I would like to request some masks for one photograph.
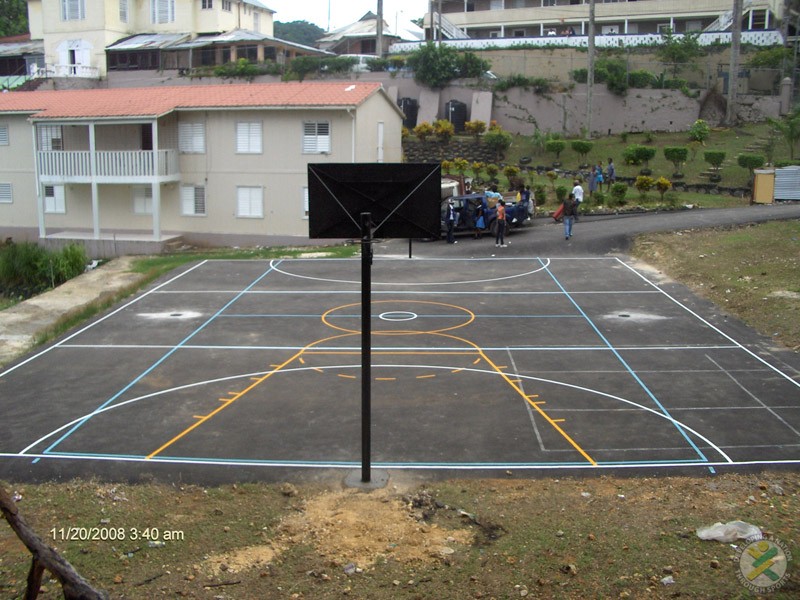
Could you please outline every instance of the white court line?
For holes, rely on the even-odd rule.
[[[772,408],[768,406],[759,398],[742,385],[731,373],[726,370],[718,363],[706,354],[706,358],[728,377],[742,390],[761,406],[787,427],[791,431],[800,438],[800,432],[790,424],[781,416],[775,412]]]
[[[540,448],[540,450],[546,452],[547,450],[545,446],[536,422],[533,407],[528,400],[524,404],[529,416],[530,421]],[[518,369],[512,353],[509,348],[507,351],[514,373],[518,373]],[[524,397],[528,399],[528,395],[525,392],[523,381],[520,381],[518,385]]]
[[[267,371],[198,382],[155,392],[98,409],[80,417],[46,434],[20,451],[18,455],[32,456],[27,453],[34,447],[66,429],[89,418],[142,400],[155,398],[171,392],[223,381],[228,381],[239,378],[260,377],[270,373],[280,375],[313,370],[317,367],[299,367],[290,369],[284,368],[279,371]],[[721,456],[729,464],[733,462],[731,458],[710,440],[697,431],[666,414],[660,411],[603,391],[560,381],[525,375],[514,374],[515,378],[551,384],[585,392],[627,404],[665,420],[675,426],[689,432],[704,442]],[[372,368],[405,369],[452,370],[455,366],[422,365],[372,364]],[[504,377],[509,373],[458,366],[461,371]],[[324,369],[347,369],[360,370],[362,365],[342,364],[344,365],[326,365]],[[707,465],[713,463],[702,462]]]
[[[617,258],[620,263],[636,275],[659,291],[667,298],[723,337],[728,340],[742,350],[800,389],[800,382],[794,379],[777,368],[744,346],[736,340],[715,326],[655,284],[651,282],[640,273],[633,268]]]
[[[163,287],[170,284],[198,268],[208,261],[203,261],[185,271],[128,302],[106,315],[100,318],[70,335],[60,342],[53,345],[31,356],[14,366],[4,371],[0,372],[0,378],[8,374],[58,347],[62,346],[72,339],[138,302]]]
[[[550,263],[550,259],[546,259],[546,264],[543,260],[540,267],[508,276],[471,280],[446,281],[428,282],[383,282],[376,280],[373,274],[372,285],[398,286],[430,286],[457,285],[481,283],[493,283],[523,277],[540,272],[544,271]],[[361,285],[361,280],[348,280],[325,278],[297,274],[278,268],[277,264],[281,264],[282,260],[273,265],[274,261],[269,261],[273,270],[289,277],[331,283],[347,283],[357,285]],[[465,259],[457,259],[462,262]]]

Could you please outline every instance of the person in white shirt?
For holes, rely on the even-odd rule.
[[[575,207],[575,218],[577,221],[578,214],[578,210],[580,206],[583,201],[584,195],[584,191],[581,185],[580,179],[575,179],[574,182],[575,184],[572,190],[576,206]]]

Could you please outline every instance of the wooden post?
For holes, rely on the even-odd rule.
[[[7,493],[4,488],[0,487],[0,509],[10,526],[32,554],[32,562],[28,577],[28,585],[25,596],[25,600],[35,600],[39,593],[44,570],[50,571],[60,583],[66,600],[108,600],[108,595],[103,591],[94,589],[58,552],[44,543],[18,512],[17,506]]]

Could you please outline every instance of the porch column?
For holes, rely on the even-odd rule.
[[[152,201],[153,225],[153,236],[156,241],[161,240],[160,210],[160,188],[159,177],[161,170],[159,162],[159,150],[158,127],[157,119],[151,123],[153,144],[153,163],[154,167],[152,175],[151,189]]]
[[[95,133],[95,123],[91,122],[89,126],[90,171],[91,183],[92,209],[93,233],[93,239],[100,239],[100,234],[99,202],[98,193],[98,186],[96,178],[97,170],[96,144]]]
[[[40,180],[39,150],[37,130],[37,126],[34,122],[32,129],[34,156],[35,182],[36,188],[36,200],[37,216],[40,240],[43,240],[46,236],[43,187]]]

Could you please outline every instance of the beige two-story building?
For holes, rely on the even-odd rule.
[[[287,83],[23,92],[0,94],[0,236],[59,244],[66,240],[83,240],[95,257],[119,254],[123,242],[139,241],[153,251],[169,239],[182,238],[190,243],[223,245],[267,243],[274,236],[308,236],[308,163],[343,163],[400,162],[402,114],[380,84],[344,81],[327,83]]]
[[[173,37],[160,38],[175,41],[191,40],[202,33],[215,34],[237,30],[245,30],[256,36],[273,36],[273,11],[257,0],[28,0],[29,27],[32,40],[44,40],[44,62],[51,76],[96,78],[105,76],[107,69],[106,49],[120,40],[143,33]]]
[[[587,35],[589,19],[589,0],[438,0],[432,3],[432,12],[425,16],[425,25],[429,39],[435,38],[450,39],[465,37],[480,39],[491,38],[517,38],[571,35]],[[733,1],[728,0],[595,0],[595,18],[597,35],[657,34],[669,30],[678,33],[727,30],[730,26]],[[784,0],[743,0],[743,30],[763,30],[777,28],[784,11]]]

